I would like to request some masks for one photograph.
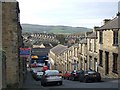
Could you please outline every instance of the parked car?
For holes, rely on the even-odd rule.
[[[70,75],[69,80],[75,81],[73,80],[79,80],[79,74],[80,74],[85,71],[81,70],[73,70]]]
[[[33,67],[35,68],[31,68],[31,73],[32,77],[36,80],[39,80],[37,78],[37,74],[39,71],[43,71],[40,69],[43,67]]]
[[[69,80],[69,78],[71,74],[69,71],[66,71],[64,75],[63,74],[63,78]]]
[[[62,71],[59,71],[59,75],[61,75],[63,79],[63,74]]]
[[[50,83],[53,83],[61,85],[63,84],[62,76],[60,74],[59,76],[59,71],[57,70],[48,70],[44,71],[44,72],[41,79],[41,85],[44,86],[45,86]]]
[[[86,71],[85,71],[80,74],[79,75],[79,81],[82,82],[92,82],[97,81],[97,82],[101,81],[101,77],[100,73],[92,70],[88,70]]]
[[[36,71],[38,72],[34,73],[34,79],[38,81],[41,80],[42,76],[44,72],[42,71]]]

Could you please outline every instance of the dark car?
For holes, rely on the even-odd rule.
[[[79,80],[79,74],[80,74],[85,71],[81,70],[73,70],[70,75],[69,80],[73,80],[73,81],[75,80]]]
[[[32,77],[36,80],[39,80],[39,78],[37,78],[41,76],[38,76],[42,70],[42,67],[33,67],[35,68],[31,68],[31,73]]]
[[[94,82],[95,81],[100,82],[101,81],[101,77],[100,73],[92,70],[88,70],[86,71],[85,71],[80,74],[79,75],[79,81],[82,82]]]
[[[40,81],[44,72],[42,71],[37,71],[35,74],[35,75],[34,79],[38,81],[39,79]]]

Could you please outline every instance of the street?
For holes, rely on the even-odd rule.
[[[45,87],[41,86],[41,85],[40,81],[37,81],[33,79],[30,72],[28,70],[27,77],[23,86],[24,89],[25,87],[25,90],[33,90],[40,89],[38,90],[42,89],[42,90],[50,88],[48,89],[60,88],[64,88],[62,89],[67,88],[65,89],[70,88],[77,88],[75,89],[84,88],[95,88],[100,89],[98,88],[103,88],[111,90],[111,89],[118,88],[118,80],[108,80],[106,79],[101,81],[101,82],[87,83],[77,81],[63,80],[63,85],[59,86],[60,85],[49,85]]]

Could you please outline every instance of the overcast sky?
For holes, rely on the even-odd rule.
[[[20,9],[20,19],[21,23],[37,24],[42,25],[64,25],[78,27],[85,27],[92,28],[95,26],[101,26],[102,24],[103,19],[111,19],[115,17],[117,12],[118,12],[118,1],[120,0],[17,0],[19,1]]]

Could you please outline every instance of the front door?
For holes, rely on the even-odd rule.
[[[105,75],[109,74],[109,52],[105,52]]]
[[[97,71],[98,71],[98,67],[97,58],[94,58],[94,70]]]

